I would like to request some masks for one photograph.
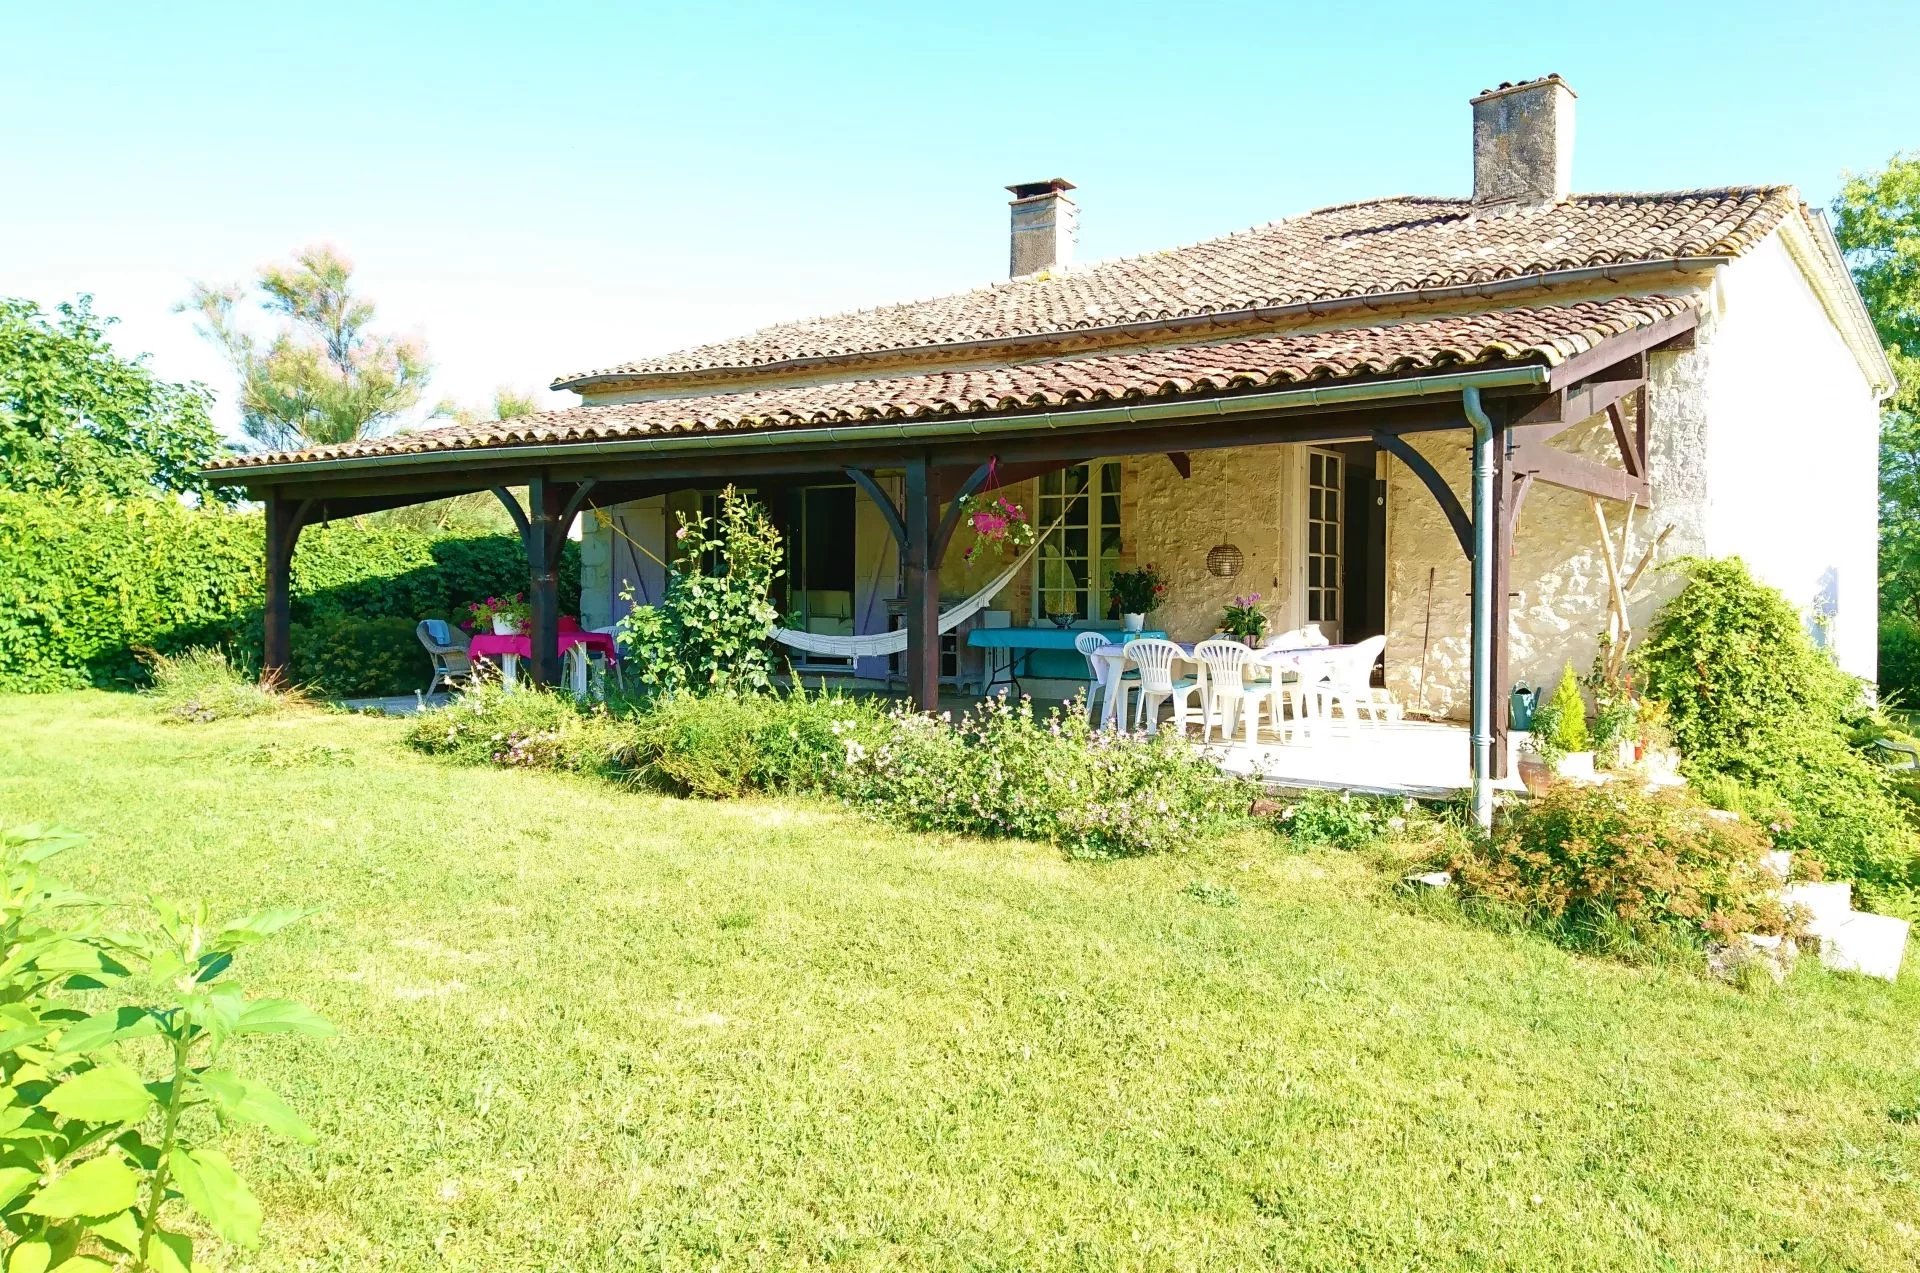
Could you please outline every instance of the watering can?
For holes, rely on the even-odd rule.
[[[1509,705],[1509,727],[1516,731],[1530,731],[1532,722],[1538,703],[1538,691],[1521,682],[1515,684],[1510,694]]]

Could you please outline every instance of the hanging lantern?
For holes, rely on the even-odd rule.
[[[1219,578],[1234,578],[1240,571],[1244,562],[1244,555],[1238,547],[1229,543],[1221,543],[1210,549],[1206,556],[1206,567],[1210,574]]]

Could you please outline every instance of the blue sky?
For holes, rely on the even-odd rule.
[[[1920,51],[1920,2],[1612,4],[1465,8],[1429,3],[1121,3],[816,4],[86,3],[8,5],[0,68],[10,107],[0,131],[0,291],[51,302],[84,290],[123,321],[115,337],[170,377],[204,379],[225,399],[232,379],[171,306],[195,279],[230,282],[310,241],[341,246],[393,329],[423,334],[439,367],[432,394],[482,402],[496,385],[541,386],[555,375],[715,338],[782,318],[962,289],[1005,274],[1007,182],[1060,175],[1079,185],[1083,261],[1183,243],[1332,202],[1398,192],[1464,194],[1470,185],[1468,96],[1499,81],[1559,71],[1580,94],[1574,186],[1596,191],[1788,180],[1824,204],[1846,168],[1867,169],[1920,142],[1910,60]]]

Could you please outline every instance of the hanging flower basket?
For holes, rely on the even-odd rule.
[[[1033,543],[1036,533],[1024,509],[1017,503],[998,493],[963,496],[956,502],[960,505],[962,523],[974,531],[975,539],[963,556],[970,565],[982,550],[990,547],[997,552],[1002,552],[1008,547],[1023,548]]]

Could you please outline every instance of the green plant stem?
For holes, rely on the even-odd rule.
[[[183,1105],[182,1096],[192,1041],[183,1033],[173,1039],[173,1066],[156,1165],[150,1182],[148,1204],[142,1219],[141,1235],[135,1265],[135,1273],[143,1273],[150,1268],[148,1257],[170,1173],[170,1155],[176,1141],[179,1119]]]

